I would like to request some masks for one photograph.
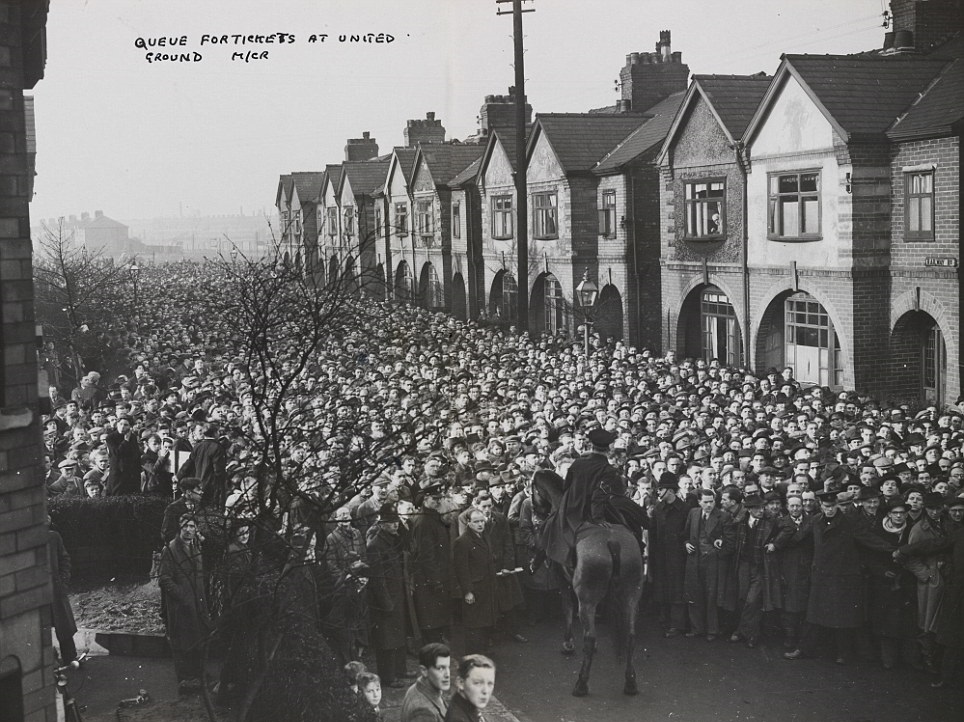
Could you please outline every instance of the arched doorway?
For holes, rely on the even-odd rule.
[[[788,366],[793,369],[794,378],[800,382],[838,389],[843,386],[844,360],[836,330],[828,312],[814,297],[805,292],[794,293],[789,291],[775,298],[768,307],[763,317],[757,337],[757,364],[760,372],[770,367],[781,369]]]
[[[899,318],[891,334],[890,349],[892,370],[888,387],[894,399],[915,403],[922,403],[940,406],[945,402],[947,379],[947,352],[944,336],[937,321],[929,314],[923,311],[909,311]]]
[[[329,263],[329,275],[328,277],[330,285],[335,286],[338,282],[339,267],[340,265],[336,256],[331,256]]]
[[[623,336],[624,317],[622,296],[616,286],[612,284],[608,284],[602,288],[593,311],[593,320],[595,331],[603,342],[621,340]]]
[[[398,265],[396,269],[394,284],[394,291],[396,300],[410,302],[413,300],[412,284],[412,277],[410,269],[406,261],[402,260]]]
[[[461,273],[456,273],[452,280],[452,313],[458,320],[467,320],[468,315],[467,310],[466,288],[464,279]]]
[[[431,262],[426,262],[423,266],[420,276],[419,289],[419,293],[420,305],[429,310],[444,310],[444,297],[443,290],[434,266]]]
[[[743,340],[735,309],[726,294],[715,285],[702,285],[692,290],[682,304],[678,326],[677,342],[683,355],[690,358],[717,359],[723,364],[731,366],[744,366]]]
[[[552,273],[542,273],[534,283],[529,305],[530,327],[533,332],[554,334],[560,331],[568,332],[571,326],[571,308],[564,298],[561,286],[557,278]]]
[[[488,308],[490,317],[497,322],[507,326],[516,323],[517,313],[517,307],[518,285],[513,275],[504,270],[497,273],[493,281],[490,291]]]

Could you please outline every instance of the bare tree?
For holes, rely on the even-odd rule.
[[[76,242],[73,232],[67,230],[62,218],[55,227],[44,225],[34,258],[35,304],[37,321],[43,326],[45,339],[53,343],[59,356],[68,360],[68,372],[75,384],[87,368],[103,368],[111,347],[110,339],[125,333],[136,310],[128,299],[129,268],[104,255],[102,248],[90,248]]]

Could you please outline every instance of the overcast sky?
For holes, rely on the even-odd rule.
[[[401,143],[405,121],[434,110],[453,139],[475,133],[479,109],[486,94],[505,93],[513,83],[511,17],[496,17],[496,0],[55,0],[49,9],[46,77],[34,88],[38,147],[33,220],[100,210],[117,219],[272,210],[279,173],[316,170],[343,160],[345,141],[369,130],[384,154]],[[704,0],[535,0],[524,5],[537,11],[525,15],[527,95],[536,112],[580,112],[616,101],[614,82],[630,51],[653,51],[661,29],[672,30],[672,51],[679,51],[693,74],[775,72],[781,53],[848,53],[882,46],[884,0],[740,0],[726,4]],[[202,35],[266,35],[293,34],[294,43],[201,45]],[[146,52],[200,52],[201,62],[146,62]],[[395,37],[392,43],[341,43],[339,34],[384,33]],[[187,36],[186,47],[138,49],[135,41]],[[232,52],[269,51],[267,60],[231,61]],[[328,34],[326,41],[309,44],[309,34]]]

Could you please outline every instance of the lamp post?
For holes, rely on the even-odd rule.
[[[135,314],[137,313],[138,303],[138,281],[140,269],[134,260],[129,269],[130,278],[131,278],[133,286],[133,305]]]
[[[592,311],[598,295],[598,287],[589,277],[589,271],[588,266],[584,272],[581,282],[576,287],[576,291],[585,316],[584,327],[584,343],[587,362],[590,354],[589,341],[589,330],[592,325]]]

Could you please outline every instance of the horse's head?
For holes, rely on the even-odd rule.
[[[558,508],[562,494],[564,479],[551,470],[547,469],[539,469],[533,473],[532,482],[532,500],[533,510],[541,516],[546,516],[554,510]]]

